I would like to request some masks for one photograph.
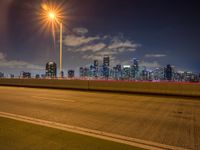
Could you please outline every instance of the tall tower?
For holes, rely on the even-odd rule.
[[[169,63],[165,69],[165,79],[169,81],[173,80],[172,79],[172,69],[171,65],[170,66]]]
[[[108,72],[110,72],[109,68],[110,64],[110,57],[109,56],[105,56],[103,59],[103,75],[105,78],[109,78],[110,73]]]
[[[98,77],[99,68],[99,64],[98,60],[94,60],[94,68],[93,73],[94,77]]]
[[[132,59],[131,72],[131,78],[133,79],[137,79],[139,75],[139,59],[135,58]]]

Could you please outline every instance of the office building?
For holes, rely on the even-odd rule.
[[[145,66],[143,70],[142,68],[141,74],[140,77],[141,75],[140,79],[143,80],[150,80],[150,73],[146,68]]]
[[[57,66],[55,62],[48,62],[46,65],[46,77],[49,78],[56,78],[57,76]]]
[[[21,72],[20,75],[21,78],[31,78],[31,73],[29,72]]]
[[[4,78],[4,73],[0,72],[0,78]]]
[[[35,76],[36,79],[39,79],[40,77],[39,73],[38,75],[37,73]]]
[[[110,57],[109,56],[105,56],[104,58],[103,56],[103,65],[107,67],[111,66],[110,65]]]
[[[44,79],[46,78],[46,74],[41,74],[41,78]]]
[[[80,77],[84,77],[84,68],[82,67],[79,68],[79,73]]]
[[[79,72],[81,78],[89,77],[89,72],[90,72],[89,68],[85,67],[80,67]]]
[[[129,65],[124,65],[123,68],[123,79],[128,80],[130,79],[131,75],[131,66]]]
[[[98,68],[97,67],[99,66],[99,64],[98,60],[94,60],[94,67]]]
[[[132,59],[131,72],[131,78],[133,79],[137,79],[139,76],[139,59],[135,58]]]
[[[172,76],[173,74],[171,65],[168,64],[166,68],[165,69],[165,80],[171,81],[172,80]]]
[[[64,71],[61,71],[60,73],[60,77],[63,78],[64,78]]]
[[[110,76],[109,72],[110,72],[109,68],[110,64],[110,60],[109,56],[105,56],[103,59],[103,77],[105,78],[109,78],[109,74]]]
[[[75,71],[73,70],[68,70],[68,78],[74,78],[75,76]]]
[[[94,60],[94,66],[93,71],[93,75],[96,79],[98,76],[99,68],[99,64],[98,60]]]
[[[161,67],[159,68],[157,68],[152,71],[153,80],[158,81],[166,79],[165,78],[165,69]]]
[[[120,64],[117,65],[113,67],[110,63],[110,57],[108,56],[104,56],[103,59],[103,63],[100,64],[98,60],[94,60],[93,64],[89,65],[80,68],[80,77],[88,77],[91,79],[97,79],[97,78],[101,79],[105,79],[126,80],[137,80],[135,81],[144,80],[151,81],[155,82],[167,80],[169,81],[186,82],[199,82],[200,78],[200,74],[196,74],[191,72],[181,72],[177,70],[174,66],[168,65],[166,67],[152,68],[148,68],[145,66],[140,66],[139,61],[140,63],[139,59],[135,58],[132,59],[131,62],[124,66]]]
[[[15,75],[14,74],[10,74],[10,78],[15,78]]]

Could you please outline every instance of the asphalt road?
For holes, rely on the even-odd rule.
[[[200,100],[196,99],[189,99],[178,97],[167,97],[143,95],[134,95],[110,93],[87,92],[62,90],[42,89],[23,88],[15,87],[0,87],[0,111],[15,114],[56,122],[64,124],[106,132],[140,139],[178,147],[197,150],[200,149]]]

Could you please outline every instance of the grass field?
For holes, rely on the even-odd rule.
[[[45,127],[31,124],[13,120],[0,117],[0,150],[141,150],[141,149],[122,144],[104,140],[99,139],[87,136],[77,134],[63,131],[55,129]]]

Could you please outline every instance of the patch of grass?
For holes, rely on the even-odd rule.
[[[22,122],[9,119],[0,117],[0,150],[141,150],[140,148],[136,148],[128,145],[117,143],[96,138],[91,137],[73,133],[51,128],[41,126]]]

